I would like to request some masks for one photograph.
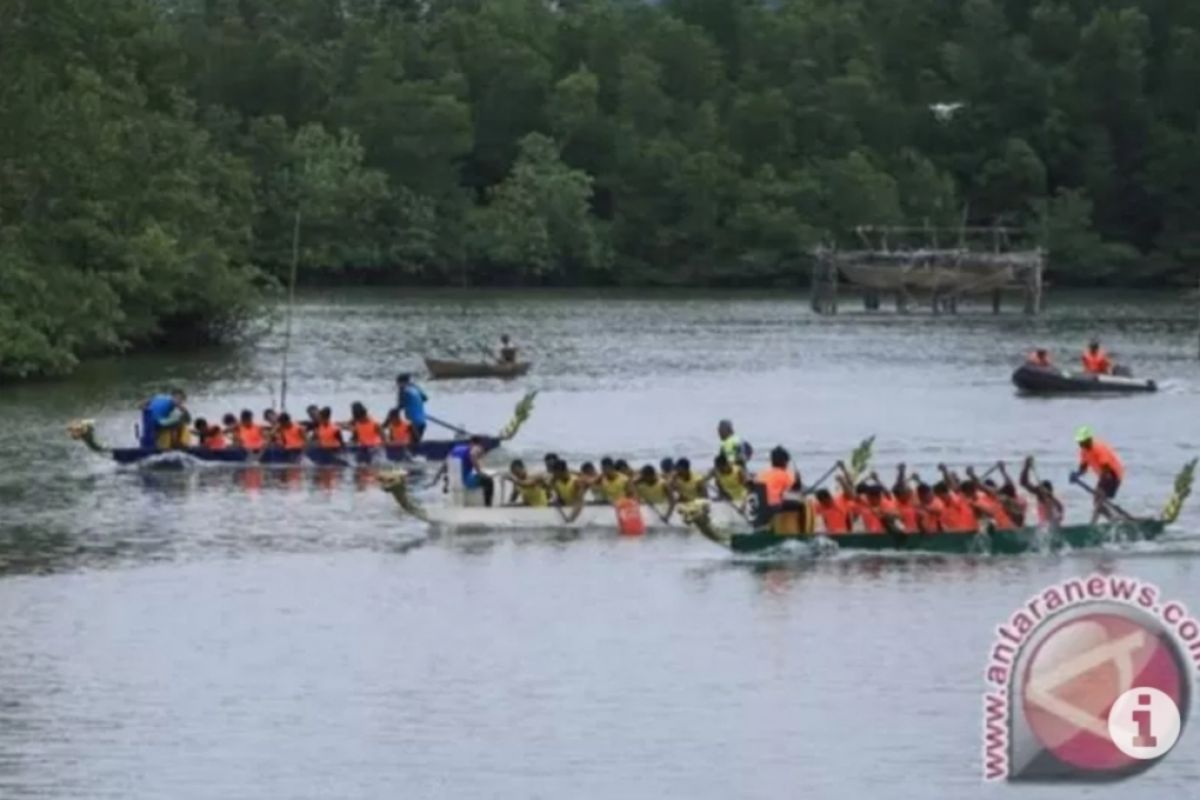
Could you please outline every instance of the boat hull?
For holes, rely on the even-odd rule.
[[[1013,383],[1022,393],[1040,395],[1069,394],[1121,394],[1154,392],[1158,389],[1155,381],[1116,375],[1095,375],[1067,372],[1054,368],[1048,368],[1025,364],[1015,370],[1012,376]]]
[[[493,363],[478,363],[447,361],[427,358],[423,360],[431,378],[436,379],[500,378],[505,379],[518,377],[527,373],[531,366],[529,362],[516,362],[511,364]]]
[[[480,506],[439,506],[423,507],[422,512],[427,522],[438,528],[460,531],[471,531],[559,529],[617,529],[616,508],[606,504],[590,504],[582,507],[577,517],[572,518],[572,510],[568,508],[513,506],[488,507]],[[647,530],[664,531],[686,531],[689,527],[676,510],[667,515],[667,509],[642,505],[641,512]],[[715,524],[733,526],[747,522],[736,509],[726,503],[712,506],[711,513]]]
[[[791,542],[825,540],[835,543],[838,550],[882,552],[921,552],[951,554],[991,554],[1014,555],[1030,552],[1097,547],[1110,542],[1151,541],[1163,533],[1167,522],[1148,519],[1114,524],[1064,526],[1053,532],[1033,527],[1010,530],[973,533],[903,534],[871,534],[857,533],[827,536],[781,536],[766,531],[730,536],[729,546],[732,551],[740,553],[764,552]]]
[[[291,465],[308,463],[320,466],[341,466],[403,462],[421,459],[433,461],[445,459],[453,447],[464,442],[456,440],[426,440],[411,446],[390,446],[378,448],[353,447],[334,449],[311,447],[300,450],[288,450],[272,447],[257,452],[239,448],[228,448],[217,450],[195,447],[164,451],[151,448],[113,448],[110,456],[119,464],[134,464],[167,454],[177,455],[183,454],[200,462],[234,464],[278,464]],[[498,438],[490,437],[485,440],[485,449],[492,450],[501,445]]]

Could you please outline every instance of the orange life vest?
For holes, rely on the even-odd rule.
[[[1092,470],[1097,476],[1101,476],[1105,468],[1111,470],[1120,481],[1124,479],[1124,471],[1122,463],[1113,450],[1106,444],[1093,438],[1090,448],[1080,448],[1080,467]]]
[[[293,423],[285,427],[281,426],[278,431],[282,446],[286,449],[292,450],[303,449],[306,443],[305,437],[300,427]]]
[[[264,438],[262,430],[259,426],[252,423],[250,424],[239,424],[237,430],[238,439],[242,447],[249,450],[259,450],[263,448],[264,444]]]
[[[329,449],[336,449],[341,447],[340,432],[335,424],[328,422],[322,422],[316,426],[315,431],[318,445],[322,448]]]
[[[362,420],[353,422],[353,433],[357,445],[361,447],[375,447],[380,446],[383,442],[379,426],[373,419],[368,416]]]
[[[844,534],[850,532],[852,525],[851,507],[846,498],[838,496],[831,499],[828,505],[816,501],[813,505],[815,511],[821,518],[825,533],[832,535]]]
[[[400,419],[389,424],[389,433],[392,444],[408,446],[412,441],[412,427],[411,423],[404,419]]]
[[[618,528],[621,535],[628,536],[639,536],[644,534],[646,529],[639,504],[635,498],[624,497],[615,502],[615,507],[618,523]]]
[[[202,446],[211,450],[220,450],[227,448],[227,441],[223,431],[219,426],[209,426],[202,439]]]
[[[915,498],[910,495],[907,500],[894,499],[895,510],[906,533],[915,533],[919,531],[919,510]]]
[[[1106,353],[1101,349],[1093,353],[1091,351],[1085,350],[1081,358],[1082,364],[1085,371],[1092,374],[1106,374],[1111,372],[1111,363]]]
[[[883,497],[877,505],[864,500],[857,503],[858,516],[862,520],[866,533],[879,534],[887,532],[886,518],[896,512],[895,502],[890,497]]]
[[[932,497],[929,502],[920,505],[918,515],[920,530],[925,533],[936,533],[943,529],[942,520],[945,507],[942,501],[936,497]]]
[[[795,485],[795,474],[788,468],[770,467],[761,471],[756,477],[756,481],[764,486],[766,505],[771,506],[780,505],[783,501],[783,495]]]
[[[978,528],[978,523],[975,511],[965,497],[953,491],[943,503],[942,522],[942,530],[949,532],[975,532]]]
[[[981,492],[976,495],[976,505],[985,510],[997,529],[1004,530],[1012,529],[1016,527],[1010,515],[1001,502],[986,494]]]

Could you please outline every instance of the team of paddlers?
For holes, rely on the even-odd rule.
[[[1091,340],[1082,353],[1080,358],[1084,373],[1092,375],[1108,375],[1114,372],[1115,365],[1097,340]],[[1037,348],[1028,355],[1027,362],[1036,367],[1051,368],[1055,366],[1052,361],[1048,350],[1043,348]]]
[[[961,477],[944,465],[938,465],[939,479],[928,483],[901,463],[893,482],[887,485],[874,471],[859,481],[842,461],[836,465],[835,488],[805,487],[785,448],[773,448],[768,466],[753,475],[747,465],[752,450],[735,435],[729,421],[722,421],[717,432],[722,444],[710,468],[695,469],[688,459],[663,459],[658,467],[650,463],[635,469],[626,460],[604,457],[598,465],[585,461],[576,471],[554,453],[544,456],[544,471],[535,474],[520,460],[512,461],[501,480],[512,487],[509,504],[537,507],[556,505],[563,509],[576,509],[587,503],[607,503],[618,507],[629,501],[650,505],[669,516],[677,505],[703,499],[729,502],[749,516],[753,506],[756,523],[764,524],[780,511],[801,511],[811,515],[819,532],[834,535],[853,532],[890,533],[976,532],[984,522],[999,530],[1031,525],[1056,526],[1062,521],[1064,509],[1050,481],[1037,479],[1032,457],[1026,458],[1016,483],[1002,461],[981,476],[969,467]],[[1123,465],[1111,448],[1085,427],[1076,432],[1080,461],[1072,481],[1088,470],[1096,475],[1094,518],[1113,515],[1110,506],[1124,476]],[[484,450],[477,444],[467,444],[451,452],[451,460],[460,459],[463,486],[483,489],[486,506],[492,504],[496,481],[483,467]]]
[[[296,420],[287,412],[266,409],[257,420],[252,410],[244,409],[237,415],[226,413],[218,424],[199,416],[193,420],[187,406],[187,395],[179,388],[152,398],[142,406],[141,443],[143,447],[162,450],[195,447],[212,450],[220,450],[232,447],[255,451],[271,447],[289,450],[300,450],[310,447],[337,449],[349,446],[371,448],[393,445],[402,447],[417,443],[423,438],[427,423],[425,404],[428,398],[407,373],[397,377],[397,405],[388,412],[382,423],[378,422],[361,402],[352,402],[349,420],[335,420],[332,408],[309,405],[302,420]]]

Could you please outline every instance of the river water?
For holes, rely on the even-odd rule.
[[[188,354],[154,354],[91,364],[68,382],[6,387],[0,395],[0,504],[0,797],[9,798],[630,798],[831,797],[960,798],[980,795],[983,671],[996,626],[1044,585],[1098,570],[1134,575],[1200,610],[1200,503],[1188,508],[1167,542],[1051,557],[930,559],[850,557],[737,560],[697,536],[553,535],[533,532],[430,538],[361,472],[200,468],[174,473],[115,467],[64,437],[67,420],[90,416],[108,443],[128,443],[141,399],[164,385],[183,384],[202,415],[267,406],[278,374],[281,337],[277,331],[253,347]],[[289,405],[365,403],[382,412],[396,371],[419,368],[421,353],[474,354],[478,344],[510,331],[536,366],[525,380],[426,384],[434,415],[481,430],[499,429],[524,390],[540,389],[534,417],[496,461],[555,450],[565,457],[712,457],[717,419],[729,416],[760,452],[784,442],[811,478],[873,433],[880,467],[981,464],[1031,453],[1081,517],[1087,504],[1065,487],[1076,425],[1089,424],[1121,451],[1130,474],[1121,499],[1133,511],[1157,510],[1180,463],[1200,451],[1196,413],[1200,382],[1193,307],[1171,295],[1058,298],[1043,317],[812,316],[799,296],[424,294],[373,291],[309,294],[297,308]],[[1032,400],[1013,395],[1010,368],[1037,341],[1067,359],[1094,332],[1141,374],[1162,378],[1163,392],[1141,398]],[[1196,797],[1200,763],[1194,724],[1163,764],[1123,785],[1088,788],[1088,798]],[[1000,788],[1034,798],[1063,796],[1064,789]]]

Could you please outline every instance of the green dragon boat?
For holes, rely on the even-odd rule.
[[[1096,524],[1081,524],[1062,526],[1055,529],[1028,527],[1012,530],[996,530],[989,527],[979,532],[915,534],[891,533],[878,534],[856,533],[829,535],[811,533],[779,534],[767,528],[745,533],[731,533],[720,530],[713,524],[707,501],[697,501],[681,508],[682,516],[707,538],[735,553],[760,553],[797,543],[834,547],[838,550],[877,552],[919,552],[941,554],[993,554],[1004,555],[1099,547],[1110,543],[1148,541],[1156,539],[1177,519],[1183,504],[1190,493],[1197,460],[1192,460],[1185,465],[1175,479],[1173,492],[1161,514],[1153,518],[1134,518]]]

